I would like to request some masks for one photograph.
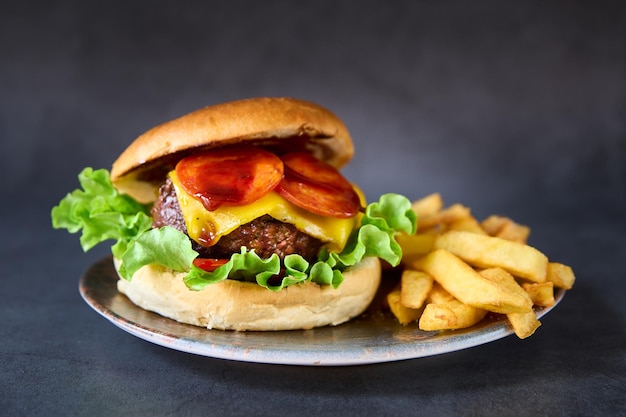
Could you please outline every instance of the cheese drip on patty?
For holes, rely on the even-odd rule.
[[[213,211],[208,211],[197,198],[187,193],[178,180],[176,172],[172,171],[169,176],[173,183],[189,237],[198,242],[203,242],[208,246],[214,244],[223,236],[227,235],[240,226],[266,214],[281,222],[292,224],[300,231],[321,240],[330,251],[339,252],[344,248],[351,233],[358,225],[361,215],[346,219],[321,216],[300,208],[289,202],[277,193],[272,191],[253,203],[243,206],[229,206],[223,205]],[[362,192],[355,187],[364,204]]]

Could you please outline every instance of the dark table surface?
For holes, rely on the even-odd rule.
[[[363,415],[626,415],[626,221],[626,18],[624,2],[301,2],[297,5],[286,2],[105,2],[95,6],[81,1],[38,2],[24,1],[4,4],[0,16],[0,169],[2,174],[0,296],[0,414],[9,416],[88,415]],[[150,127],[205,105],[251,96],[293,96],[318,102],[333,110],[348,124],[358,152],[343,173],[362,186],[370,200],[385,192],[401,192],[413,199],[438,190],[448,203],[466,203],[480,219],[492,213],[504,214],[532,227],[531,243],[553,259],[573,266],[577,279],[575,287],[545,319],[536,334],[523,341],[514,336],[473,348],[420,359],[347,367],[307,367],[236,362],[185,353],[148,343],[116,328],[83,303],[78,291],[78,279],[89,266],[109,253],[105,246],[83,255],[76,236],[51,229],[49,209],[77,185],[76,176],[83,166],[108,167],[129,142]]]

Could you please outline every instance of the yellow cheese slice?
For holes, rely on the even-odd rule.
[[[240,226],[266,214],[282,222],[292,224],[299,230],[324,242],[329,251],[340,252],[344,247],[350,234],[358,225],[361,215],[346,219],[321,216],[298,207],[289,202],[277,193],[272,191],[254,203],[244,206],[221,206],[214,211],[207,211],[199,200],[186,192],[179,182],[176,174],[173,170],[169,175],[174,185],[189,236],[196,241],[212,244],[218,241],[220,237],[228,234]],[[358,189],[357,191],[362,198],[362,194]]]

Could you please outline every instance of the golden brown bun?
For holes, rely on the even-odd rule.
[[[372,301],[380,283],[381,271],[379,258],[369,257],[344,272],[344,281],[336,290],[329,286],[320,286],[310,282],[292,285],[278,292],[273,292],[253,283],[227,280],[211,285],[200,291],[190,291],[183,282],[184,273],[176,273],[154,265],[146,266],[136,272],[131,281],[119,279],[117,288],[137,306],[183,323],[221,330],[252,330],[261,331],[306,329],[343,323],[363,313]]]
[[[319,158],[338,168],[342,167],[353,157],[354,149],[350,134],[341,120],[327,109],[306,101],[289,98],[254,98],[225,103],[206,107],[155,127],[137,138],[119,157],[112,166],[111,179],[117,188],[144,202],[152,201],[155,196],[154,184],[163,180],[166,173],[171,170],[177,161],[194,150],[243,143],[270,145],[278,143],[304,141],[307,149]]]

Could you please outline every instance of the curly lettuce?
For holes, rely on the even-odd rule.
[[[52,224],[55,229],[66,229],[71,233],[81,232],[80,243],[83,250],[87,251],[103,241],[110,240],[116,241],[112,248],[113,256],[120,257],[126,252],[128,244],[142,234],[151,229],[152,225],[152,220],[149,214],[150,206],[139,203],[131,197],[120,193],[112,185],[108,171],[104,169],[94,170],[90,168],[86,168],[77,176],[82,189],[77,189],[65,196],[57,206],[53,207],[51,212]]]
[[[368,256],[379,257],[393,266],[399,265],[402,255],[401,248],[394,238],[397,233],[414,234],[416,229],[416,216],[407,197],[397,194],[384,194],[378,201],[368,205],[362,217],[360,227],[353,232],[342,252],[334,253],[322,250],[313,264],[296,254],[288,255],[282,261],[276,254],[264,260],[253,251],[243,247],[223,265],[210,272],[195,266],[193,262],[198,256],[187,236],[173,227],[152,228],[152,221],[149,215],[150,207],[136,201],[129,196],[118,192],[112,184],[107,170],[86,168],[78,175],[81,188],[67,195],[51,212],[53,228],[65,228],[71,233],[82,232],[80,240],[84,252],[105,240],[114,240],[112,254],[121,261],[119,272],[123,279],[131,280],[135,272],[146,265],[157,264],[185,274],[184,283],[192,290],[200,290],[209,285],[228,279],[254,282],[272,291],[278,291],[290,285],[308,281],[337,288],[343,281],[343,271]]]

